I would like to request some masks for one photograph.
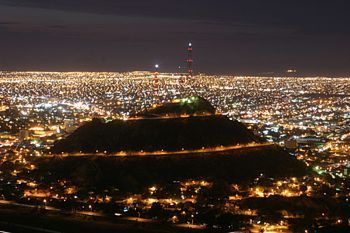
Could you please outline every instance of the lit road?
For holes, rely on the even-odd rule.
[[[32,205],[17,203],[13,201],[1,200],[0,201],[0,205],[9,205],[21,207],[30,208],[36,208],[39,206],[35,205]],[[61,210],[50,206],[45,206],[46,211],[47,210],[55,211],[59,211]]]
[[[39,232],[54,233],[58,233],[58,231],[56,231],[39,227],[32,226],[9,222],[1,221],[0,219],[0,227],[1,225],[13,227],[31,232]],[[38,206],[36,205],[32,205],[17,203],[13,201],[1,200],[0,201],[0,205],[12,207],[21,207],[24,209],[31,209],[38,208]],[[80,216],[97,217],[102,219],[107,216],[99,212],[89,211],[77,211],[74,213],[69,213],[73,216]],[[144,223],[157,223],[157,221],[156,220],[137,217],[119,217],[116,219],[123,221],[137,222]],[[43,207],[51,213],[53,214],[56,213],[64,213],[64,211],[60,209],[48,206]],[[12,211],[18,213],[17,209],[12,210],[8,209],[5,210],[8,211]],[[1,231],[0,229],[0,233],[7,233],[7,231]],[[17,232],[23,232],[21,231],[14,231]]]
[[[204,225],[188,224],[184,223],[185,224],[176,224],[177,227],[182,228],[193,229],[202,230],[206,229],[206,226]]]
[[[265,143],[252,143],[241,145],[220,146],[216,147],[205,148],[193,150],[189,150],[171,151],[155,151],[151,152],[145,151],[123,151],[111,154],[103,153],[93,153],[94,155],[103,156],[138,156],[167,155],[171,155],[192,154],[202,154],[206,153],[223,152],[227,151],[243,149],[248,148],[255,148],[268,147],[274,145],[274,143],[267,142]],[[93,154],[91,153],[63,153],[59,155],[65,157],[72,156],[87,156]]]
[[[179,116],[177,115],[160,116],[148,117],[134,117],[124,118],[121,120],[128,121],[147,120],[155,120],[170,119],[187,118],[203,117],[214,116],[222,116],[222,114],[221,113],[217,113],[215,114],[197,114],[193,115],[183,114]]]
[[[292,232],[288,230],[288,226],[284,225],[275,224],[271,224],[265,223],[267,224],[260,224],[262,225],[254,224],[253,225],[250,230],[251,230],[252,233],[258,233],[262,232],[267,233],[290,233]]]

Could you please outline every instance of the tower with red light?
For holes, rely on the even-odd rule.
[[[193,63],[192,50],[193,52],[192,43],[190,43],[188,44],[187,53],[187,65],[188,71],[187,69],[188,77],[192,77],[193,75],[193,69],[192,67]]]
[[[153,80],[153,95],[154,103],[156,104],[159,100],[159,79],[158,77],[159,73],[158,68],[159,70],[159,65],[157,64],[153,67],[155,68]]]

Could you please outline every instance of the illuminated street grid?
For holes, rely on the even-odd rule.
[[[176,74],[160,74],[158,85],[154,82],[152,73],[146,72],[118,73],[55,73],[33,72],[0,72],[0,157],[3,164],[8,164],[0,170],[1,197],[6,199],[34,204],[34,199],[49,206],[60,201],[72,200],[79,204],[76,208],[80,211],[98,212],[102,208],[101,203],[119,202],[120,211],[115,211],[115,216],[128,217],[149,217],[148,211],[155,202],[159,203],[173,214],[169,221],[180,224],[204,224],[197,219],[198,211],[194,206],[201,190],[212,186],[206,181],[183,181],[176,183],[179,193],[170,195],[160,187],[150,187],[148,192],[129,196],[115,195],[113,187],[103,193],[90,192],[80,197],[77,193],[77,188],[68,181],[60,180],[48,187],[22,173],[37,169],[35,163],[30,162],[32,157],[46,155],[44,151],[53,145],[54,141],[66,136],[79,126],[95,117],[100,117],[109,120],[117,118],[127,119],[132,114],[157,104],[188,96],[199,95],[209,100],[219,112],[244,123],[256,133],[285,148],[315,171],[315,176],[299,179],[291,177],[284,180],[272,180],[262,174],[251,184],[244,186],[232,184],[233,193],[222,208],[233,213],[251,216],[250,223],[253,231],[264,228],[268,231],[288,232],[288,219],[298,217],[287,212],[282,214],[282,219],[278,222],[272,222],[267,219],[255,218],[257,212],[237,205],[237,201],[252,197],[264,198],[276,195],[287,197],[298,197],[302,195],[318,197],[322,196],[341,198],[347,202],[350,195],[349,185],[350,159],[350,78],[294,78],[211,76],[202,75],[187,79]],[[317,219],[340,224],[347,220],[320,213]],[[191,208],[180,203],[192,203]]]

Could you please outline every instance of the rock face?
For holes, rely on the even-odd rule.
[[[68,137],[56,143],[52,150],[53,153],[68,152],[78,152],[93,153],[97,150],[110,152],[129,151],[173,151],[198,149],[211,147],[253,143],[263,141],[238,121],[232,121],[228,117],[221,115],[215,115],[215,109],[211,106],[209,102],[199,97],[191,97],[175,102],[162,105],[136,115],[137,118],[126,120],[116,120],[106,123],[99,119],[95,119],[87,123],[79,128]]]

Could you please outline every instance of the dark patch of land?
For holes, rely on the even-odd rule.
[[[216,153],[200,154],[144,156],[128,156],[124,157],[110,156],[84,156],[58,157],[42,159],[39,163],[38,173],[45,177],[48,182],[64,178],[72,181],[81,187],[102,189],[109,186],[117,187],[121,190],[134,192],[139,191],[146,187],[153,184],[167,184],[177,180],[181,181],[189,179],[205,179],[215,181],[223,180],[229,183],[239,183],[251,180],[263,174],[269,177],[281,177],[300,176],[305,175],[307,170],[304,164],[288,154],[277,146],[268,146],[259,148],[249,148]]]
[[[122,151],[158,151],[162,150],[169,151],[177,151],[183,148],[187,150],[195,149],[199,149],[203,147],[211,147],[250,143],[255,142],[261,142],[262,140],[249,131],[243,124],[237,121],[233,121],[225,116],[212,115],[208,116],[164,119],[151,119],[129,120],[125,121],[121,120],[115,120],[106,124],[102,120],[96,119],[87,123],[79,128],[66,138],[56,143],[51,151],[55,153],[66,152],[77,152],[94,153],[97,151],[117,152]]]
[[[181,232],[199,232],[194,230],[184,229],[184,230],[172,227],[168,224],[160,223],[162,222],[149,223],[133,222],[126,220],[117,218],[105,217],[79,216],[71,213],[57,212],[51,212],[44,210],[39,211],[35,209],[8,207],[0,206],[0,230],[16,233],[22,233],[24,232],[29,233],[33,232],[38,233],[42,232],[47,233],[63,232],[67,233],[84,232],[89,233],[102,232],[107,233],[111,232],[130,233],[158,233]]]

